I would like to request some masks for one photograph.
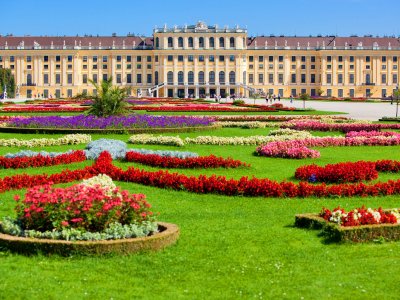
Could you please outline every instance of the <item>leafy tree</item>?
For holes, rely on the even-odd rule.
[[[256,98],[257,100],[260,96],[260,94],[258,93],[252,93],[251,97],[252,97],[254,101],[254,106],[255,104]]]
[[[0,69],[0,83],[1,93],[3,93],[4,87],[5,85],[7,88],[7,94],[8,98],[14,98],[15,96],[15,90],[16,86],[15,83],[15,79],[13,75],[12,74],[10,69]]]
[[[93,115],[100,117],[105,117],[113,115],[119,115],[124,114],[128,112],[127,108],[128,104],[125,100],[127,97],[129,92],[129,88],[121,88],[117,86],[112,86],[112,79],[111,77],[107,80],[103,80],[99,85],[91,80],[91,84],[96,88],[97,94],[92,96],[93,103],[88,112],[88,114]]]

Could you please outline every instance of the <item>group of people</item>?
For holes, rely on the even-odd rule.
[[[275,94],[271,95],[273,94],[268,94],[265,99],[267,104],[269,103],[267,102],[271,102],[271,103],[276,101],[277,99],[280,103],[281,97],[279,93],[277,97]]]

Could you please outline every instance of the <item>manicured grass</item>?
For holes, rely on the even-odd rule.
[[[233,299],[352,298],[372,298],[394,299],[398,297],[398,280],[396,274],[400,242],[357,244],[328,244],[318,236],[318,232],[294,228],[294,215],[298,213],[319,212],[323,206],[330,208],[340,205],[347,209],[360,206],[392,208],[400,206],[398,197],[278,199],[204,195],[168,190],[121,182],[121,187],[135,193],[145,193],[155,212],[160,212],[159,220],[179,224],[181,235],[177,244],[162,251],[123,256],[90,257],[24,256],[10,253],[3,249],[0,253],[1,278],[0,285],[0,298],[56,299],[60,298],[75,299],[87,298],[102,299]],[[129,144],[129,148],[167,149],[196,152],[202,155],[230,156],[252,164],[251,168],[228,169],[170,170],[190,175],[215,174],[237,178],[244,176],[268,177],[272,179],[294,181],[293,174],[297,167],[314,162],[321,165],[345,161],[391,159],[400,160],[400,146],[386,147],[342,147],[320,148],[321,157],[317,159],[295,160],[269,158],[253,156],[255,146],[228,146],[188,145],[180,147]],[[253,129],[224,128],[211,131],[178,134],[182,137],[204,135],[229,136],[243,136],[267,134],[270,129]],[[75,169],[91,163],[87,161],[73,165],[21,170],[0,170],[0,177],[27,172],[31,174],[56,173],[66,168]],[[24,190],[3,193],[0,198],[0,217],[13,215],[13,194],[24,195]],[[70,149],[83,149],[84,145],[38,147],[31,150],[62,151]],[[0,134],[0,138],[21,138],[58,137],[62,135],[48,135]],[[103,137],[127,141],[130,135],[91,135],[94,140]],[[157,169],[132,163],[114,162],[124,168],[132,165],[149,170]],[[0,155],[17,151],[21,148],[0,147]],[[400,178],[398,174],[381,174],[379,180],[385,181],[391,178]],[[318,133],[318,135],[337,135],[340,133]]]

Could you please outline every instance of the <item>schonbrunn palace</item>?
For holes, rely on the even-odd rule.
[[[96,82],[112,77],[114,85],[129,86],[133,96],[182,97],[203,97],[217,95],[224,97],[232,94],[246,96],[253,92],[279,95],[286,97],[307,93],[312,96],[319,94],[330,97],[386,97],[391,95],[398,85],[399,73],[400,39],[395,37],[352,36],[348,37],[328,36],[293,37],[283,36],[249,36],[247,30],[238,26],[234,28],[211,26],[199,21],[196,25],[170,28],[166,26],[153,29],[153,37],[140,37],[129,34],[125,36],[28,36],[19,37],[10,35],[0,37],[0,68],[11,69],[15,77],[18,96],[28,98],[71,97],[79,93],[96,93],[89,80]]]

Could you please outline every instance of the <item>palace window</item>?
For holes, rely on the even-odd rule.
[[[204,62],[204,55],[199,55],[198,59],[199,59],[200,62]]]
[[[122,56],[118,55],[116,58],[117,63],[118,62],[121,62],[122,60]]]
[[[147,74],[147,84],[151,84],[152,82],[152,74]]]
[[[82,59],[83,62],[87,62],[88,60],[88,56],[83,56]]]
[[[87,84],[88,82],[88,78],[87,74],[83,74],[82,78],[82,82],[83,84]]]
[[[387,59],[386,56],[382,56],[382,60],[381,58],[382,62],[382,63],[386,62]]]
[[[291,74],[291,83],[296,83],[296,74]]]
[[[189,71],[188,74],[188,84],[193,85],[194,83],[194,73],[191,71]]]
[[[370,56],[366,56],[366,62],[370,62]]]
[[[183,46],[183,39],[184,38],[180,37],[178,39],[178,47],[182,48]]]
[[[270,84],[273,84],[274,82],[274,75],[273,74],[269,74],[268,76],[268,80]]]
[[[338,56],[338,61],[341,62],[343,61],[343,56]]]
[[[301,74],[301,83],[306,83],[306,74]]]
[[[209,61],[212,62],[216,61],[215,60],[215,59],[214,55],[210,55],[209,57]]]
[[[397,74],[393,74],[392,77],[392,82],[393,84],[397,84],[398,82],[398,78]]]
[[[220,48],[224,48],[225,46],[225,42],[223,37],[220,37],[219,40],[219,46]]]
[[[232,37],[230,39],[230,48],[234,48],[235,46],[235,39],[236,38]]]
[[[354,74],[349,74],[349,84],[354,84]]]
[[[278,74],[278,82],[279,84],[283,84],[283,77],[284,79],[283,74]]]
[[[184,75],[182,71],[179,71],[178,74],[178,84],[183,85],[184,83]]]
[[[98,57],[97,56],[93,56],[92,59],[93,62],[97,62],[98,61]],[[57,60],[57,55],[56,57],[56,62]]]
[[[292,62],[296,62],[296,56],[292,56],[291,59]]]
[[[386,74],[382,74],[381,77],[381,82],[382,84],[386,84],[387,78]]]
[[[210,71],[209,74],[209,83],[211,84],[215,84],[215,73],[214,71]]]
[[[209,46],[210,48],[214,48],[215,46],[215,41],[214,37],[210,37],[209,40]]]
[[[92,81],[95,83],[99,82],[98,81],[98,75],[97,74],[93,74]]]
[[[116,82],[117,84],[121,84],[122,82],[122,75],[121,74],[117,74],[116,77]]]
[[[173,83],[173,72],[171,71],[170,70],[167,74],[167,83],[172,85]]]
[[[349,59],[350,62],[354,62],[354,56],[350,56]]]
[[[141,62],[142,61],[142,57],[141,56],[137,56],[136,60],[138,61],[136,62]]]
[[[168,55],[167,60],[170,62],[174,61],[173,60],[173,55]]]
[[[343,84],[343,74],[338,74],[338,84]]]
[[[305,56],[301,56],[301,62],[305,62],[306,61],[306,57]]]
[[[72,54],[71,56],[70,54],[67,58],[68,63],[69,62],[72,62],[73,58]]]
[[[137,74],[136,82],[137,84],[141,84],[142,82],[142,74]]]
[[[126,60],[127,62],[131,62],[132,60],[132,56],[128,55],[127,57],[126,55]]]
[[[224,62],[224,58],[225,58],[222,54],[221,56],[220,54],[219,59],[220,62]]]
[[[229,74],[229,83],[231,84],[235,84],[236,80],[235,76],[235,72],[233,71],[232,70]]]
[[[193,41],[193,37],[189,37],[188,40],[188,47],[194,48],[193,47],[193,43],[194,45]]]
[[[254,82],[254,75],[253,74],[249,74],[249,84],[253,84]]]
[[[264,77],[262,73],[259,73],[258,76],[258,82],[259,84],[263,84],[264,82]]]
[[[316,57],[315,56],[311,56],[311,62],[314,62],[312,63],[316,62]]]
[[[316,83],[316,79],[315,74],[311,74],[310,77],[310,83]]]
[[[44,74],[43,77],[43,82],[44,84],[48,84],[49,83],[49,79],[48,74]]]
[[[205,38],[201,37],[199,39],[199,48],[204,48],[205,44],[204,46],[204,39]]]
[[[224,71],[220,71],[219,74],[219,83],[221,84],[225,84],[225,73]]]
[[[235,56],[234,55],[230,55],[230,62],[234,62],[235,60]]]
[[[132,82],[132,75],[131,74],[127,74],[126,80],[127,84],[131,84]]]
[[[48,56],[44,56],[44,62],[48,62],[49,58]]]
[[[168,40],[168,47],[171,48],[173,47],[173,41],[172,37],[169,37]]]
[[[203,70],[202,72],[201,70],[198,74],[198,78],[199,84],[203,84],[205,83],[204,81],[205,79]]]
[[[61,60],[61,56],[57,55],[56,58],[56,62],[60,62]],[[97,58],[97,57],[96,56],[96,58]]]
[[[184,59],[183,55],[178,55],[178,62],[183,62]]]
[[[269,58],[269,62],[273,62],[274,60],[273,56],[269,56],[268,60]]]
[[[55,77],[55,82],[56,84],[60,84],[61,82],[61,74],[56,74]],[[94,78],[93,81],[95,82],[98,80],[94,81]]]
[[[189,55],[188,57],[188,61],[191,62],[195,61],[194,60],[194,59],[193,55]]]

